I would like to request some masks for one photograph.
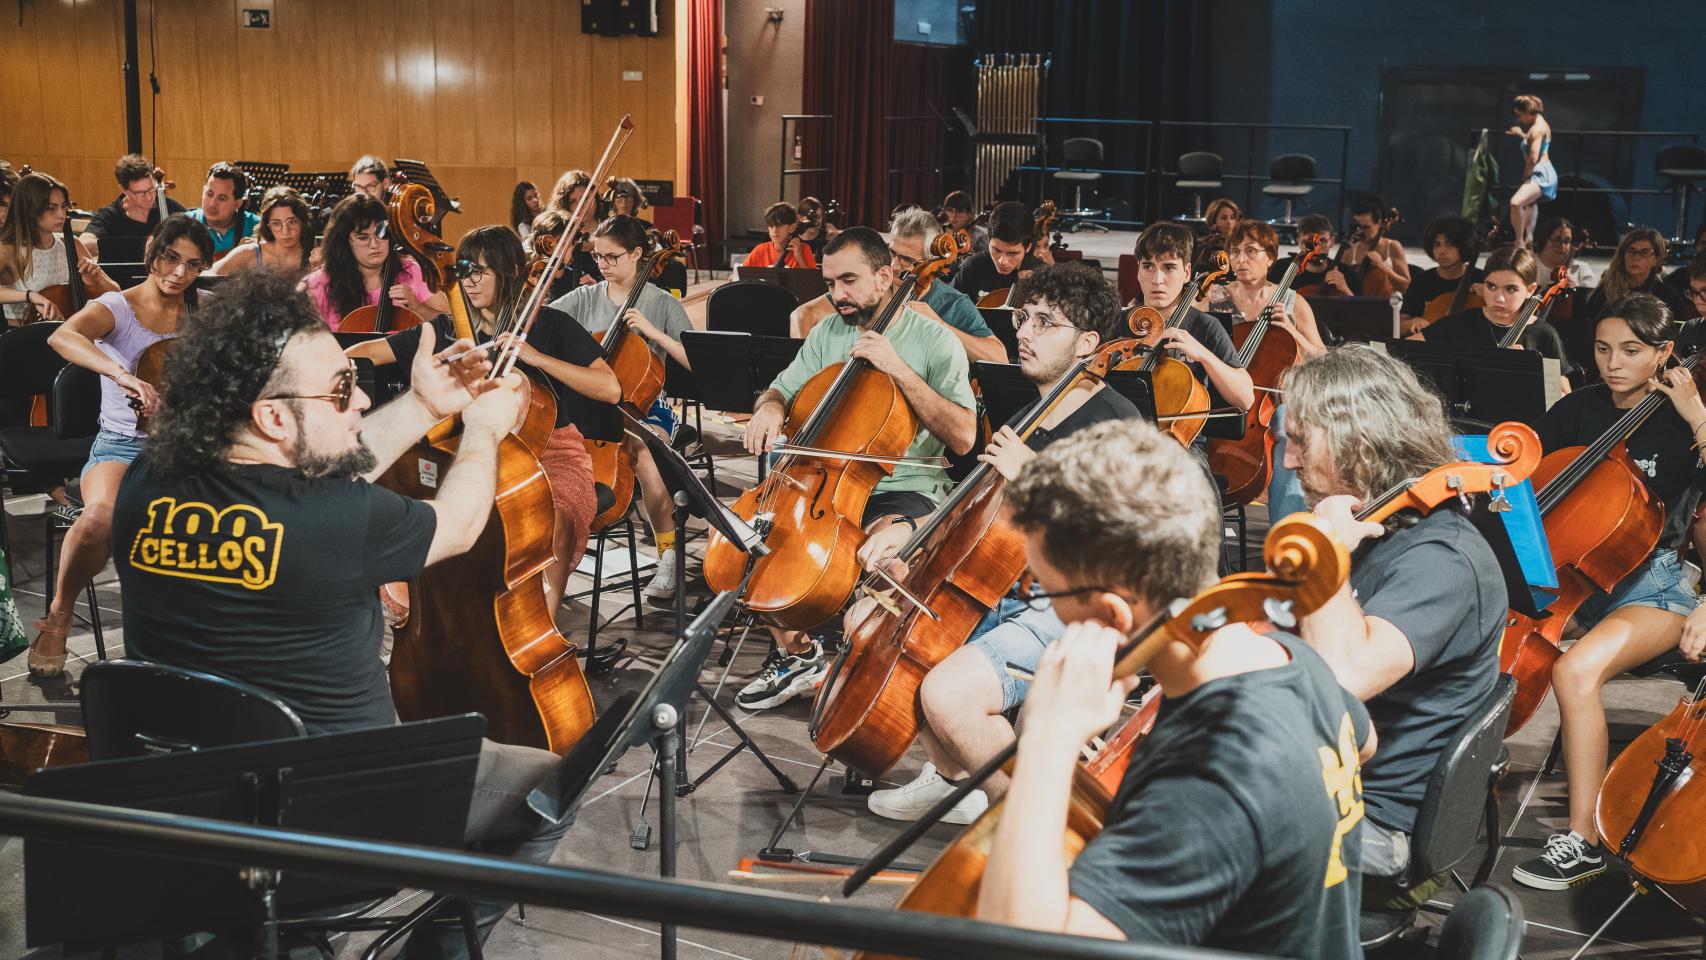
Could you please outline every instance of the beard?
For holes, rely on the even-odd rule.
[[[1034,353],[1029,361],[1020,360],[1021,372],[1034,383],[1043,386],[1055,383],[1071,368],[1076,358],[1069,354],[1064,354],[1050,359]]]
[[[299,436],[286,452],[295,468],[311,479],[352,479],[368,473],[377,466],[377,458],[363,440],[359,440],[355,447],[331,455],[307,449],[303,438]]]
[[[841,320],[849,326],[858,327],[866,326],[874,317],[876,312],[876,306],[859,307],[850,301],[834,301],[834,305]],[[840,312],[843,307],[854,307],[853,312],[849,313]]]

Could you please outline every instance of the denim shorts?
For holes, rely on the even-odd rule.
[[[101,428],[92,445],[88,459],[83,468],[84,474],[93,465],[105,462],[131,463],[138,457],[142,450],[145,438],[137,436],[118,433]]]
[[[1666,549],[1649,559],[1645,564],[1616,585],[1610,593],[1598,593],[1582,604],[1576,615],[1576,622],[1584,631],[1590,629],[1615,610],[1630,606],[1649,607],[1668,611],[1686,617],[1696,608],[1696,599],[1684,582],[1682,561],[1674,550]]]
[[[1014,676],[1007,668],[1009,664],[1035,672],[1044,650],[1064,633],[1065,628],[1047,600],[1039,600],[1033,605],[1012,594],[1001,600],[975,629],[969,644],[982,652],[989,661],[1002,686],[1003,696],[1002,710],[1006,712],[1024,701],[1030,682]]]

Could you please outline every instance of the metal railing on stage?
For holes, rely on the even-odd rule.
[[[685,881],[669,881],[582,868],[535,866],[492,856],[259,827],[223,821],[20,795],[0,795],[0,831],[33,839],[84,844],[167,859],[334,876],[346,880],[493,899],[782,940],[948,960],[1200,960],[1242,956],[1214,951],[1148,945],[1027,930],[973,920],[891,909],[822,903],[805,897]]]

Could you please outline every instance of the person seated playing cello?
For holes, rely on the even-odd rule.
[[[1706,441],[1706,408],[1690,371],[1665,367],[1673,357],[1677,333],[1668,306],[1650,294],[1635,293],[1616,303],[1595,327],[1595,354],[1601,380],[1560,399],[1534,424],[1545,451],[1593,443],[1621,416],[1656,390],[1669,400],[1623,442],[1641,482],[1663,510],[1664,522],[1652,555],[1608,594],[1597,594],[1577,609],[1575,625],[1585,631],[1552,666],[1552,685],[1558,700],[1569,803],[1568,831],[1550,836],[1542,855],[1513,866],[1512,879],[1528,887],[1561,891],[1590,880],[1606,870],[1595,818],[1596,800],[1607,769],[1608,731],[1602,692],[1607,681],[1678,647],[1686,659],[1697,662],[1706,651],[1706,606],[1698,606],[1680,558],[1706,478],[1697,449]]]
[[[1307,502],[1354,554],[1349,580],[1333,599],[1301,620],[1301,636],[1325,658],[1347,691],[1364,700],[1381,737],[1380,751],[1362,769],[1367,815],[1362,836],[1364,877],[1396,878],[1410,862],[1409,840],[1431,775],[1447,740],[1492,692],[1499,668],[1498,641],[1509,606],[1504,580],[1492,549],[1467,517],[1448,503],[1416,520],[1402,513],[1384,525],[1357,520],[1352,514],[1401,482],[1458,459],[1440,397],[1422,384],[1409,366],[1371,347],[1354,343],[1311,357],[1292,369],[1286,381],[1287,466],[1297,471]]]
[[[620,385],[594,339],[573,318],[553,308],[544,307],[518,353],[518,367],[540,385],[554,391],[557,422],[538,458],[550,484],[555,516],[553,531],[554,567],[545,574],[548,608],[555,610],[584,551],[597,510],[591,459],[582,439],[620,440],[622,424],[614,406],[621,398]],[[483,342],[498,333],[498,321],[521,302],[527,266],[521,242],[509,228],[488,225],[468,232],[457,247],[457,259],[467,274],[460,283],[469,305],[474,334]],[[425,324],[350,347],[345,353],[384,365],[414,356]],[[438,336],[433,352],[448,350],[454,338],[450,317],[441,314],[431,322]],[[493,346],[500,348],[510,337],[506,332]],[[387,605],[398,603],[394,592]]]
[[[925,723],[920,736],[928,760],[918,777],[899,788],[874,791],[866,801],[871,812],[895,820],[916,820],[952,788],[953,783],[989,761],[1011,743],[1014,733],[1004,714],[1024,701],[1028,684],[1008,671],[1009,663],[1032,671],[1043,652],[1065,629],[1047,601],[1014,589],[978,626],[968,643],[928,672],[920,692],[920,704]],[[1095,354],[1110,341],[1128,337],[1116,292],[1096,268],[1070,261],[1040,269],[1015,287],[1013,318],[1017,331],[1021,371],[1045,397],[1079,360]],[[1024,441],[1009,423],[997,431],[980,457],[1010,482],[1044,448],[1102,421],[1139,418],[1140,412],[1130,400],[1104,383],[1093,382],[1070,392]],[[968,823],[1005,790],[1006,776],[996,773],[981,790],[969,794],[944,819],[951,823]],[[846,618],[849,633],[874,601],[863,600],[851,607]],[[886,558],[871,557],[866,568],[885,563]],[[889,568],[897,578],[905,571]]]
[[[1462,301],[1461,309],[1468,308],[1470,296],[1477,294],[1476,288],[1483,279],[1483,272],[1475,263],[1477,248],[1473,223],[1460,215],[1447,215],[1430,222],[1424,230],[1424,245],[1437,265],[1414,274],[1411,285],[1405,292],[1401,312],[1401,332],[1406,336],[1417,332],[1450,312],[1450,303]],[[1446,303],[1445,309],[1430,308],[1436,301]]]
[[[1216,630],[1199,652],[1173,642],[1146,665],[1167,700],[1153,731],[1136,747],[1101,829],[1068,866],[1063,845],[1071,785],[1081,746],[1114,723],[1137,678],[1111,679],[1118,646],[1176,599],[1191,597],[1216,581],[1221,528],[1220,498],[1196,461],[1172,439],[1139,420],[1100,423],[1052,445],[1022,470],[1005,494],[1013,522],[1024,535],[1031,569],[1069,627],[1040,660],[1023,716],[1013,780],[990,845],[977,905],[977,919],[1051,931],[1289,957],[1360,958],[1357,921],[1363,804],[1357,768],[1376,746],[1366,709],[1341,687],[1324,659],[1293,635],[1234,622]]]
[[[833,364],[859,357],[894,380],[917,418],[918,430],[904,456],[910,461],[939,456],[945,448],[965,455],[976,441],[977,422],[965,351],[942,324],[904,308],[882,334],[867,329],[893,294],[898,281],[889,249],[878,232],[864,226],[843,230],[826,245],[822,271],[839,318],[814,325],[795,359],[758,398],[744,434],[745,449],[756,456],[769,453],[787,418],[790,405],[811,377]],[[876,484],[861,522],[869,537],[859,551],[861,561],[891,553],[916,527],[916,518],[929,514],[950,488],[943,468],[906,462]],[[815,688],[823,679],[829,659],[820,641],[804,633],[771,628],[777,643],[758,675],[737,694],[737,702],[747,710],[775,707]]]
[[[1385,233],[1388,216],[1394,216],[1383,200],[1375,194],[1364,194],[1354,198],[1350,206],[1352,224],[1343,268],[1336,261],[1324,276],[1325,292],[1330,295],[1359,296],[1371,291],[1389,289],[1399,294],[1405,293],[1411,282],[1411,275],[1401,243]]]
[[[449,310],[447,296],[428,287],[418,262],[395,247],[388,235],[388,214],[385,205],[361,191],[342,198],[332,209],[321,247],[323,265],[303,278],[302,285],[327,326],[334,331],[338,330],[344,316],[363,306],[377,305],[383,295],[396,307],[427,317]]]
[[[743,267],[776,267],[810,269],[817,267],[817,261],[807,243],[796,235],[800,217],[794,206],[786,202],[777,202],[765,210],[764,221],[770,240],[753,249],[742,262]]]
[[[1037,243],[1035,219],[1032,212],[1019,203],[1010,201],[998,204],[990,214],[988,247],[984,252],[975,254],[963,262],[954,278],[954,286],[975,301],[992,292],[1010,288],[1020,280],[1052,260],[1046,243]]]

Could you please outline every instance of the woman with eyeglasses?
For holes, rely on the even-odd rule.
[[[333,207],[322,245],[322,267],[306,275],[302,284],[315,307],[330,328],[337,332],[344,316],[362,306],[378,305],[381,295],[388,296],[393,305],[428,317],[449,310],[448,298],[429,289],[418,263],[400,252],[388,237],[388,214],[385,204],[359,191],[344,198]]]
[[[280,184],[267,190],[261,203],[255,243],[240,245],[221,258],[207,273],[212,276],[229,276],[254,268],[271,269],[293,277],[300,277],[308,272],[313,245],[309,226],[311,219],[308,206],[292,188]]]
[[[651,251],[644,222],[621,214],[605,221],[593,231],[591,253],[605,279],[595,284],[580,287],[552,302],[551,306],[567,314],[598,339],[614,323],[621,322],[645,339],[654,354],[691,368],[680,338],[682,332],[693,328],[680,302],[638,272],[641,260]],[[675,585],[673,502],[645,445],[629,437],[627,443],[640,485],[646,515],[651,524],[659,554],[658,571],[643,592],[658,602],[674,597]],[[660,395],[648,411],[639,411],[649,428],[672,442],[678,425],[668,397]],[[637,284],[642,286],[635,307],[618,316]]]
[[[1609,313],[1612,306],[1634,293],[1648,293],[1658,298],[1669,310],[1672,317],[1688,313],[1688,305],[1678,289],[1662,282],[1660,271],[1668,250],[1667,242],[1659,231],[1649,227],[1636,227],[1624,234],[1596,290],[1587,300],[1583,315],[1595,323]]]
[[[620,385],[595,341],[574,319],[551,307],[543,307],[518,352],[518,367],[538,385],[550,388],[558,400],[556,425],[539,459],[551,486],[555,516],[553,547],[556,564],[545,576],[549,608],[555,610],[587,544],[597,509],[591,458],[582,439],[621,440],[623,430],[613,405],[620,400]],[[477,342],[496,340],[494,349],[510,339],[498,331],[522,302],[527,269],[522,243],[511,229],[494,225],[471,230],[458,245],[457,256]],[[346,354],[384,365],[414,357],[425,324],[349,348]],[[455,340],[449,317],[441,314],[431,322],[438,338],[434,351],[448,350]],[[396,605],[397,591],[387,600]]]
[[[160,401],[155,387],[135,376],[138,358],[150,345],[175,336],[194,307],[193,283],[212,262],[214,245],[206,226],[182,213],[163,219],[148,240],[144,256],[146,274],[142,282],[124,291],[109,291],[90,301],[52,334],[48,342],[65,360],[101,375],[100,427],[81,477],[82,511],[66,534],[57,570],[54,598],[44,617],[34,623],[37,634],[27,657],[31,677],[49,679],[62,676],[75,601],[111,557],[110,533],[113,504],[126,469],[141,451],[145,437],[139,430],[134,399],[145,415],[153,415]]]
[[[1535,252],[1539,259],[1542,276],[1553,276],[1559,266],[1566,266],[1571,287],[1592,288],[1598,283],[1598,275],[1593,268],[1575,255],[1586,239],[1586,234],[1564,217],[1553,217],[1542,223],[1535,235]]]

